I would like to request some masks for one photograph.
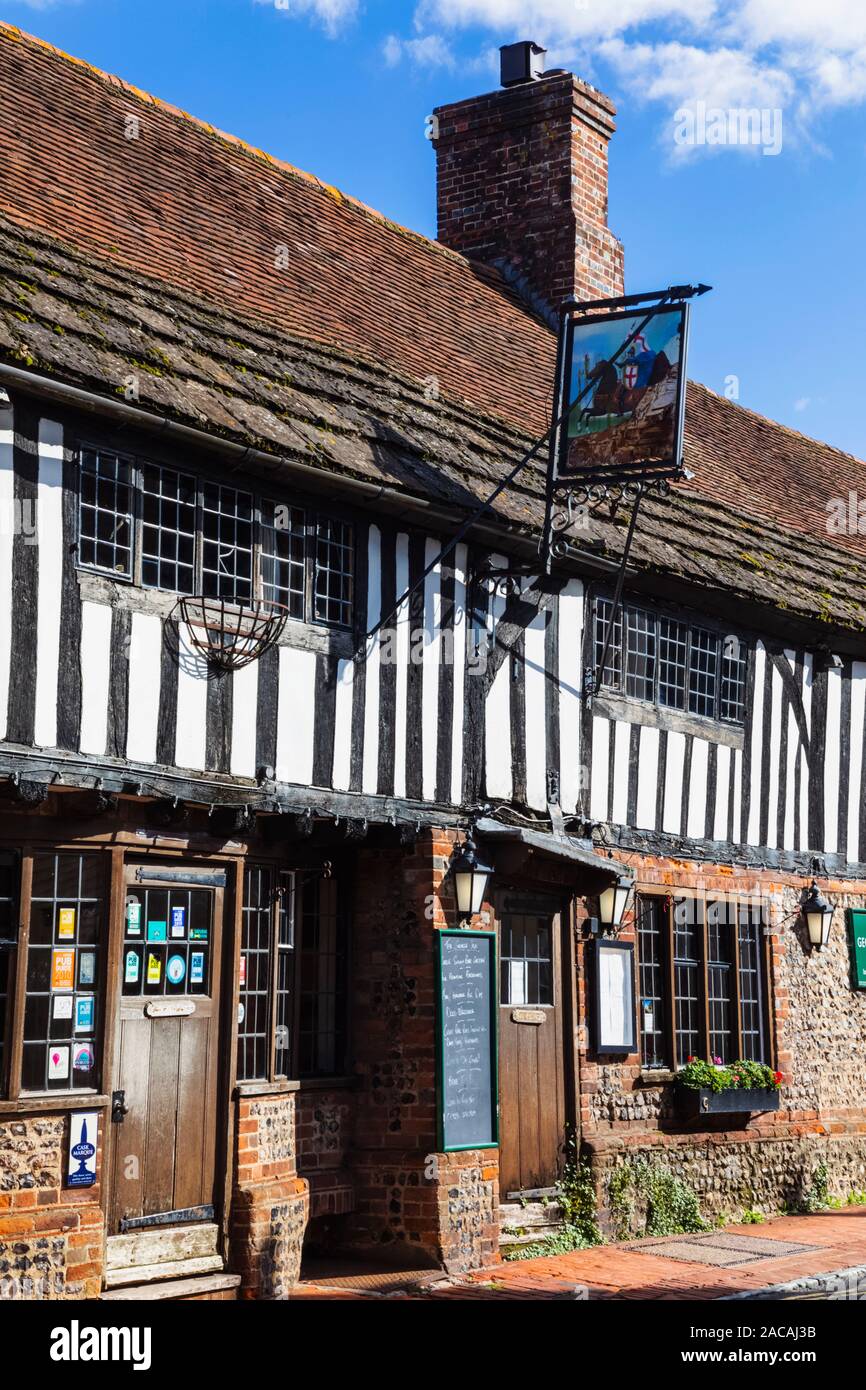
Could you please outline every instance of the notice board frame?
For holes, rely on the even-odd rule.
[[[857,908],[847,908],[848,940],[851,957],[851,980],[852,988],[856,990],[866,990],[866,965],[864,965],[857,947],[856,939],[859,931],[866,933],[866,910]],[[861,968],[864,974],[861,980]]]
[[[447,1153],[486,1148],[498,1148],[500,1143],[499,1086],[498,1073],[498,963],[497,934],[495,930],[469,930],[461,928],[444,928],[437,931],[436,963],[437,983],[436,993],[437,1063],[437,1143],[439,1152]],[[445,1088],[444,1057],[445,1043],[442,988],[443,952],[444,940],[450,937],[485,939],[488,945],[490,987],[489,996],[490,1026],[490,1056],[492,1137],[486,1140],[465,1144],[447,1144],[444,1107]]]
[[[594,939],[592,996],[593,1002],[593,1047],[596,1055],[625,1057],[634,1055],[639,1052],[640,1045],[636,1014],[637,1010],[635,968],[635,942],[623,941],[608,937],[598,937]],[[601,1025],[602,1005],[601,954],[606,951],[625,952],[627,965],[631,1005],[627,1015],[631,1025],[630,1039],[626,1042],[608,1042],[603,1038]]]

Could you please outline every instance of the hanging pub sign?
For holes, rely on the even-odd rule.
[[[595,1051],[600,1054],[625,1056],[636,1052],[634,966],[634,948],[632,943],[600,938],[595,941],[594,959],[593,1042]]]
[[[561,483],[611,477],[678,475],[682,468],[688,304],[681,303],[631,312],[584,315],[568,319],[564,348],[563,407],[569,409],[560,433],[556,480]]]
[[[475,932],[461,929],[437,931],[439,966],[438,976],[439,1130],[440,1149],[444,1152],[498,1146],[496,938],[493,932]]]

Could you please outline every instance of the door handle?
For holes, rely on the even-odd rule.
[[[111,1116],[112,1123],[122,1123],[129,1110],[125,1102],[125,1090],[117,1090],[112,1093]]]

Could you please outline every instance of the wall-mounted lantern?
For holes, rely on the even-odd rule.
[[[452,860],[451,865],[458,911],[462,920],[467,920],[480,911],[485,899],[488,882],[493,873],[493,868],[482,856],[470,835]]]
[[[814,878],[801,906],[801,912],[807,926],[810,949],[820,949],[827,945],[833,920],[834,908],[833,904],[823,897]]]
[[[599,915],[588,919],[586,924],[590,933],[594,935],[618,932],[628,905],[633,886],[633,879],[627,875],[620,875],[599,893]]]

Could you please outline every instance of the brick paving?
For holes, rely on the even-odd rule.
[[[774,1218],[758,1226],[727,1226],[724,1234],[816,1246],[811,1251],[765,1258],[735,1268],[715,1267],[652,1254],[648,1249],[654,1241],[597,1247],[573,1253],[505,1263],[461,1277],[432,1279],[416,1291],[392,1292],[390,1298],[517,1300],[536,1299],[558,1300],[579,1298],[587,1288],[589,1300],[712,1300],[751,1292],[805,1278],[866,1265],[866,1206],[838,1211]],[[304,1282],[291,1296],[305,1298],[359,1297],[358,1293]]]

